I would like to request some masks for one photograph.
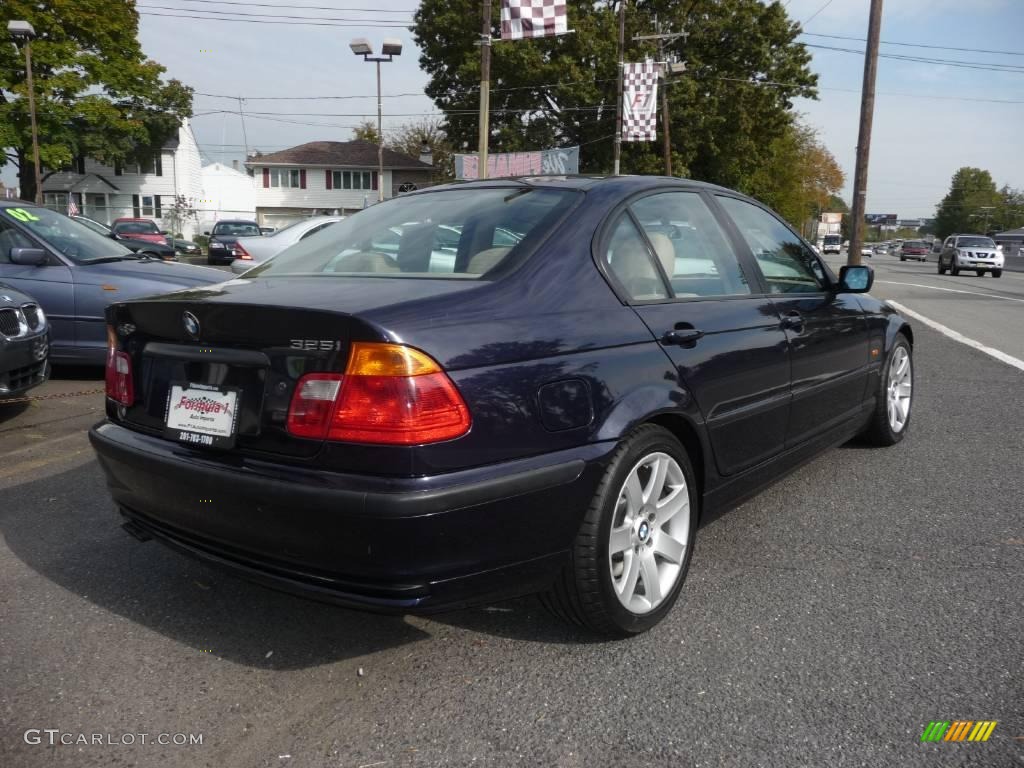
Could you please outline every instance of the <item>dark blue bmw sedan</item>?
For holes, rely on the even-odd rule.
[[[908,431],[912,393],[912,329],[891,307],[870,297],[870,268],[845,267],[837,277],[787,224],[758,202],[726,189],[674,178],[510,178],[446,186],[377,204],[297,244],[236,280],[108,308],[107,419],[89,433],[128,531],[141,539],[153,538],[269,585],[348,605],[397,612],[425,612],[538,591],[554,612],[598,632],[622,635],[645,631],[667,615],[682,588],[699,527],[820,452],[857,436],[881,446],[899,442]]]

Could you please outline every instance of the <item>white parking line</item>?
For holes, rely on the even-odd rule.
[[[918,313],[895,301],[888,300],[887,303],[902,313],[938,331],[949,338],[973,348],[1024,372],[1024,361],[965,336],[952,329]]]
[[[900,285],[915,287],[919,287],[933,290],[966,294],[975,295],[1022,303],[1024,303],[1024,298],[1017,298],[1002,296],[994,294],[933,286],[929,285],[903,282],[898,281],[876,280],[876,283]]]

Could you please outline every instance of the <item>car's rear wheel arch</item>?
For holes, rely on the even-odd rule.
[[[705,453],[704,446],[695,427],[682,415],[671,413],[664,413],[652,417],[645,422],[663,427],[669,431],[681,442],[687,453],[692,465],[697,485],[697,496],[698,500],[702,499],[706,481],[705,472]],[[698,518],[701,512],[698,508]]]

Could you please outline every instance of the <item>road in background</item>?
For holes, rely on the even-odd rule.
[[[998,280],[990,275],[979,277],[973,272],[962,272],[960,276],[938,275],[935,262],[900,262],[897,256],[877,255],[863,258],[863,263],[875,269],[875,283],[871,293],[878,298],[894,301],[965,336],[1024,361],[1024,335],[1020,331],[1024,317],[1024,274],[1005,272]],[[845,262],[845,252],[841,257],[829,256],[827,260],[836,273]]]

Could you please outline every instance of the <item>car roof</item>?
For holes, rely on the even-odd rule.
[[[223,224],[250,224],[254,225],[259,226],[254,220],[247,220],[223,219],[215,222],[214,221],[214,225]]]
[[[667,182],[710,190],[740,194],[733,190],[714,184],[679,177],[627,175],[614,176],[596,175],[567,175],[565,176],[528,176],[504,177],[482,180],[457,181],[409,193],[405,195],[427,194],[444,189],[502,187],[517,184],[540,188],[591,190],[599,188],[606,189],[618,189],[624,192],[642,191],[643,189],[661,187]]]

